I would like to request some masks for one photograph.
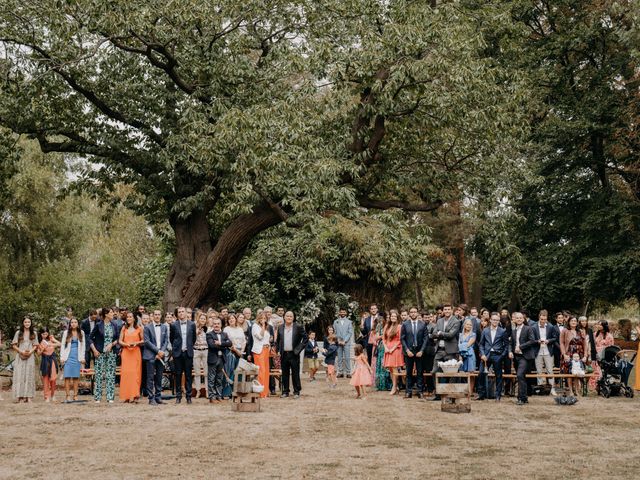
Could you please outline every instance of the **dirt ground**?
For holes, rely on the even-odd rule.
[[[302,396],[299,400],[274,398],[263,400],[261,413],[234,413],[228,403],[212,406],[203,399],[196,399],[191,407],[185,404],[151,407],[145,404],[44,404],[40,393],[33,404],[12,404],[11,393],[4,390],[0,404],[0,479],[115,478],[263,479],[274,478],[359,478],[508,479],[639,478],[640,399],[586,397],[573,407],[556,407],[550,397],[531,398],[529,406],[519,407],[508,397],[499,405],[493,401],[473,402],[471,414],[441,413],[439,402],[391,397],[385,392],[373,392],[365,400],[356,400],[345,378],[336,390],[329,390],[323,381],[311,383],[304,379]]]

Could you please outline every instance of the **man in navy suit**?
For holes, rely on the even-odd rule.
[[[85,354],[85,368],[91,368],[90,363],[92,359],[95,360],[95,359],[88,340],[98,319],[98,313],[96,309],[92,309],[89,314],[89,316],[82,321],[81,325],[81,329],[84,333],[85,343],[86,347]]]
[[[490,318],[490,327],[483,330],[480,341],[479,350],[481,362],[479,371],[478,392],[477,400],[483,400],[487,398],[487,394],[485,382],[488,369],[492,367],[494,371],[496,382],[495,394],[497,403],[499,402],[502,394],[502,366],[504,357],[508,356],[510,349],[507,331],[500,326],[500,315],[496,312],[492,312]]]
[[[164,403],[161,399],[162,387],[162,381],[164,369],[164,363],[168,356],[168,349],[169,333],[167,324],[161,324],[161,310],[153,310],[152,321],[144,327],[143,336],[144,340],[143,359],[145,363],[146,375],[146,386],[150,405],[156,405]]]
[[[176,404],[181,403],[182,391],[181,379],[183,372],[185,376],[185,394],[187,403],[191,405],[192,383],[193,351],[193,346],[196,340],[196,330],[195,323],[187,318],[187,313],[185,307],[177,307],[176,312],[177,320],[171,325],[170,334],[170,339],[172,346],[172,355],[174,363],[176,390]]]
[[[206,338],[208,347],[208,356],[207,360],[208,372],[207,378],[209,397],[209,403],[221,402],[223,395],[222,393],[223,389],[222,384],[225,359],[225,355],[232,343],[227,334],[221,330],[221,319],[214,319],[212,331],[210,331],[206,334]]]
[[[527,394],[527,389],[526,374],[528,370],[528,363],[534,360],[535,356],[535,347],[537,343],[534,337],[533,329],[525,324],[525,316],[520,312],[516,312],[511,316],[515,323],[515,329],[513,329],[511,339],[511,351],[509,356],[514,359],[514,365],[516,369],[518,384],[518,398],[517,405],[523,405],[528,403]]]
[[[412,307],[409,312],[409,319],[403,322],[401,332],[401,343],[403,347],[406,367],[406,381],[407,379],[405,398],[412,398],[412,389],[416,381],[413,371],[415,366],[417,378],[417,397],[422,398],[424,389],[423,374],[423,363],[422,358],[427,347],[429,339],[427,326],[422,320],[418,318],[418,312],[416,308]]]
[[[548,314],[547,310],[540,310],[538,317],[538,321],[533,328],[534,337],[537,343],[535,346],[535,360],[536,370],[538,374],[546,373],[553,374],[554,360],[555,351],[558,347],[559,341],[558,334],[556,328],[548,322]],[[551,395],[555,397],[554,381],[553,377],[548,379],[551,389]],[[544,384],[547,379],[539,378],[537,380],[538,385]]]
[[[364,346],[367,353],[367,357],[370,361],[372,357],[373,345],[369,343],[369,337],[371,332],[375,329],[375,325],[378,318],[378,307],[375,303],[370,305],[370,315],[364,319],[364,320],[361,324],[361,332],[363,336]]]

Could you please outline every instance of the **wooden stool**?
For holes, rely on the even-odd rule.
[[[436,393],[440,396],[442,401],[441,406],[441,411],[452,413],[470,413],[471,409],[469,373],[436,373]],[[445,378],[449,379],[454,378],[464,379],[464,383],[439,383],[438,379]]]

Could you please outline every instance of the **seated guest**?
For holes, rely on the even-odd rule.
[[[487,398],[487,376],[489,368],[493,369],[495,375],[496,385],[496,401],[499,402],[502,394],[502,372],[503,358],[508,355],[510,348],[506,331],[500,324],[500,315],[496,312],[492,312],[490,318],[490,326],[482,331],[479,347],[481,361],[480,370],[480,375],[478,381],[478,395],[477,400],[483,400]]]
[[[536,370],[538,374],[553,374],[554,362],[554,354],[558,344],[557,330],[552,325],[548,323],[548,314],[547,310],[541,310],[538,317],[538,321],[533,328],[534,337],[537,343],[534,348]],[[554,378],[548,378],[548,381],[551,386],[551,395],[555,396],[554,382]],[[543,385],[547,379],[538,377],[537,381],[538,385]]]
[[[511,351],[509,355],[514,361],[514,367],[516,368],[518,384],[518,398],[517,405],[523,405],[528,403],[526,375],[528,370],[528,362],[534,360],[535,356],[535,349],[536,341],[531,327],[525,324],[525,320],[524,315],[520,312],[515,312],[512,316],[515,326],[512,332],[511,343]]]
[[[144,342],[143,359],[145,364],[148,396],[150,406],[165,403],[161,400],[162,388],[162,381],[165,363],[168,358],[169,334],[169,328],[167,324],[161,324],[161,314],[160,310],[154,310],[152,318],[152,322],[145,326],[143,334]]]
[[[209,399],[210,403],[222,401],[223,396],[222,387],[223,374],[226,352],[233,345],[227,334],[223,332],[221,327],[222,321],[217,317],[213,322],[213,329],[206,334],[206,338],[208,347],[208,357],[207,362]]]

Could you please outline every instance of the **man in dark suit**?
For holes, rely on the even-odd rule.
[[[209,403],[221,402],[223,396],[222,391],[223,389],[222,384],[225,355],[232,343],[227,334],[222,331],[220,318],[213,321],[213,329],[206,334],[206,338],[208,347],[208,355],[207,359],[208,373],[207,377],[208,383]]]
[[[361,324],[361,331],[363,338],[364,346],[367,353],[367,357],[370,361],[372,357],[373,345],[369,343],[369,337],[371,332],[375,329],[375,325],[379,315],[378,307],[375,303],[370,305],[370,315],[364,319],[364,320]]]
[[[427,326],[422,320],[418,318],[418,313],[416,308],[412,307],[409,312],[409,318],[403,322],[401,332],[401,343],[403,347],[406,369],[406,389],[405,398],[411,398],[413,386],[416,385],[416,379],[413,372],[415,366],[417,378],[417,397],[422,398],[424,389],[423,372],[423,362],[422,358],[426,350],[429,338]]]
[[[144,340],[143,357],[146,373],[146,388],[148,393],[149,405],[156,405],[164,403],[161,398],[162,390],[162,382],[165,363],[168,357],[169,330],[167,325],[161,323],[161,310],[154,310],[152,316],[152,321],[144,327],[143,336]]]
[[[185,378],[186,400],[188,404],[192,403],[191,397],[192,391],[192,372],[194,351],[193,346],[196,340],[196,330],[195,323],[187,318],[187,313],[185,307],[178,307],[176,310],[177,321],[173,322],[170,331],[170,339],[172,346],[172,355],[174,364],[174,368],[176,388],[176,404],[181,403],[182,392],[181,377],[184,372]]]
[[[544,373],[553,374],[555,352],[559,345],[559,340],[556,328],[548,322],[548,314],[547,310],[540,310],[537,321],[533,328],[534,337],[537,343],[535,346],[535,364],[537,373],[540,374]],[[551,395],[555,396],[554,382],[553,378],[546,379],[542,378],[537,378],[537,385],[543,385],[547,379],[551,387]]]
[[[535,356],[535,347],[537,343],[534,337],[533,329],[525,324],[525,320],[524,315],[520,312],[516,312],[511,316],[515,323],[515,327],[512,331],[511,342],[511,350],[510,357],[514,359],[518,383],[518,398],[517,405],[523,405],[528,403],[527,396],[527,389],[526,374],[528,370],[528,363],[534,360]]]
[[[306,332],[302,326],[294,323],[295,318],[293,312],[289,311],[284,314],[284,324],[278,328],[278,350],[281,356],[282,378],[282,392],[281,397],[285,398],[289,396],[289,383],[291,375],[294,391],[293,398],[299,398],[301,389],[300,374],[300,354],[305,348],[308,340]]]
[[[502,367],[504,357],[507,357],[510,351],[509,338],[507,333],[500,323],[500,315],[496,312],[492,312],[490,318],[490,326],[482,331],[479,348],[481,362],[479,370],[478,387],[478,395],[477,400],[483,400],[487,398],[488,393],[486,389],[487,376],[489,368],[493,368],[495,376],[496,384],[495,393],[497,402],[499,402],[502,394]]]
[[[440,370],[437,362],[445,362],[452,359],[457,359],[459,351],[458,346],[458,339],[461,323],[458,317],[454,316],[452,306],[446,303],[443,307],[443,316],[437,320],[435,328],[431,335],[432,339],[435,343],[436,350],[432,372],[433,376]],[[436,395],[432,400],[440,400],[440,397]]]
[[[423,372],[432,372],[435,357],[436,349],[435,343],[432,338],[436,326],[435,317],[432,313],[428,313],[423,315],[423,320],[427,328],[427,338],[428,336],[427,345],[423,357]],[[434,393],[435,389],[435,384],[433,376],[427,377],[425,387],[428,395]]]
[[[84,333],[85,343],[85,368],[91,368],[90,363],[93,358],[95,363],[95,358],[92,351],[88,340],[95,325],[98,320],[98,313],[96,309],[92,309],[90,312],[88,317],[82,321],[81,325],[81,329]]]

